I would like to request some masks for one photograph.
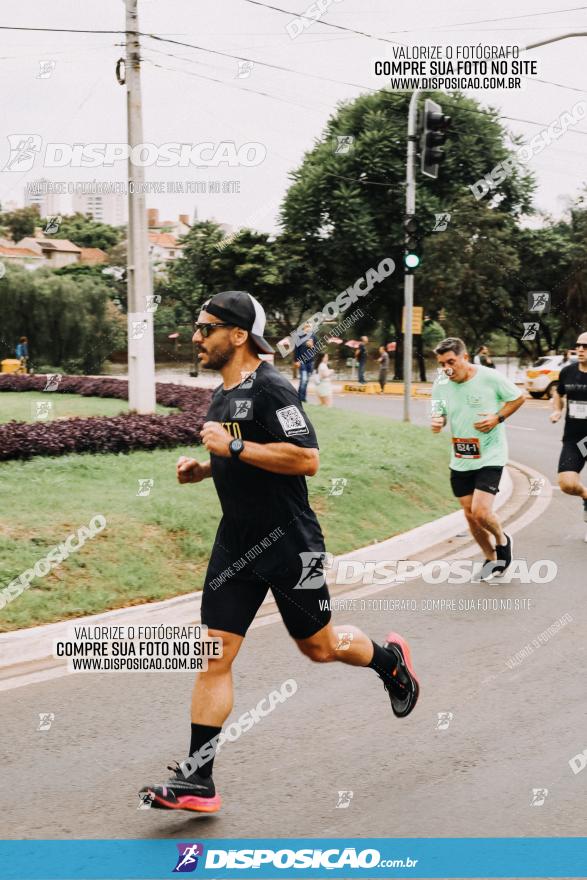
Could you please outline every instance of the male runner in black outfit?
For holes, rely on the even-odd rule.
[[[287,630],[304,654],[316,662],[336,661],[374,669],[383,682],[396,717],[405,717],[414,709],[419,691],[406,641],[391,632],[383,646],[374,643],[358,628],[344,624],[339,631],[353,635],[344,639],[344,650],[336,649],[343,641],[330,621],[329,594],[323,578],[307,577],[324,560],[324,541],[317,518],[309,505],[305,477],[316,474],[319,463],[318,442],[291,383],[270,364],[260,360],[259,353],[273,351],[264,338],[265,314],[258,301],[244,291],[230,291],[214,295],[203,307],[194,334],[202,367],[219,370],[224,381],[214,393],[201,437],[211,457],[207,463],[181,457],[176,472],[180,483],[197,482],[212,476],[221,504],[223,514],[213,547],[203,590],[201,621],[209,627],[209,635],[223,640],[223,658],[209,659],[207,671],[199,674],[193,690],[190,758],[174,768],[174,777],[165,783],[145,786],[140,792],[155,808],[215,812],[222,805],[211,777],[216,741],[233,704],[231,667],[249,627],[270,588]]]
[[[562,448],[558,468],[559,485],[562,491],[568,494],[583,498],[584,519],[587,523],[587,489],[581,482],[579,475],[585,464],[587,453],[587,332],[580,334],[576,344],[578,362],[571,362],[561,369],[558,384],[553,394],[553,411],[550,418],[552,422],[559,422],[563,412],[563,398],[567,397],[567,406]]]

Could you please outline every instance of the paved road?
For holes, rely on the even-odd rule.
[[[539,585],[427,585],[418,580],[380,592],[374,599],[407,598],[416,600],[417,611],[389,612],[384,604],[336,615],[341,622],[353,622],[380,640],[392,626],[408,636],[422,683],[421,701],[411,718],[395,720],[378,678],[369,670],[314,665],[298,654],[280,622],[253,628],[237,662],[235,719],[290,677],[298,682],[298,692],[218,756],[216,778],[226,806],[218,817],[202,817],[137,810],[136,790],[143,782],[160,778],[168,761],[186,756],[191,674],[139,674],[66,677],[0,694],[3,741],[2,829],[4,838],[109,838],[275,836],[550,836],[587,834],[584,812],[587,772],[572,775],[568,760],[587,747],[584,674],[587,614],[584,598],[587,549],[579,502],[555,492],[548,512],[516,536],[516,556],[556,560],[560,572],[554,583]],[[554,481],[561,427],[548,424],[546,403],[529,402],[509,425],[512,457],[533,467]],[[423,600],[468,598],[530,599],[530,608],[517,610],[422,611]],[[566,613],[573,620],[511,670],[505,662]],[[400,401],[347,397],[337,399],[335,405],[398,417]],[[36,731],[39,712],[56,713],[50,731]],[[533,789],[549,789],[543,805],[530,806]],[[354,792],[348,808],[336,808],[339,790]],[[437,730],[439,712],[453,713],[448,729]],[[414,402],[416,421],[426,417],[426,402]]]

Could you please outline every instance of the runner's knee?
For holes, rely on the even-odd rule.
[[[559,486],[562,492],[573,495],[578,495],[582,494],[579,478],[578,476],[561,473],[558,477]]]
[[[332,662],[336,657],[335,646],[329,642],[305,640],[299,640],[297,643],[302,653],[314,662],[323,663]]]
[[[491,512],[486,510],[481,509],[474,512],[475,519],[478,525],[484,528],[486,528],[493,523],[493,516]]]
[[[242,637],[233,634],[211,629],[208,629],[208,637],[221,640],[222,647],[222,657],[209,657],[207,672],[214,674],[222,674],[230,669],[242,642]]]

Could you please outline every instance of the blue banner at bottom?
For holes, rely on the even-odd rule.
[[[0,874],[4,880],[157,880],[185,874],[219,880],[226,878],[371,878],[582,878],[587,877],[587,837],[575,838],[441,838],[281,839],[83,840],[42,840],[0,841]]]

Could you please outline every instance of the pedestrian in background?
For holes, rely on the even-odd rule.
[[[367,357],[367,351],[366,346],[368,342],[368,336],[362,336],[358,347],[356,356],[358,363],[358,380],[359,384],[366,384],[365,373],[365,368]]]
[[[333,391],[330,379],[334,372],[334,370],[328,367],[328,353],[319,353],[316,357],[314,363],[314,371],[313,378],[320,405],[332,407],[332,401]]]
[[[316,337],[313,333],[301,343],[295,347],[294,353],[294,357],[299,369],[299,376],[298,397],[300,402],[306,402],[307,394],[307,386],[313,371],[313,365],[315,353]],[[312,327],[311,322],[307,322],[303,325],[303,329],[306,334],[310,334]]]
[[[19,372],[27,373],[28,371],[27,365],[28,361],[28,340],[26,336],[21,336],[15,350],[16,357],[20,362]]]
[[[379,381],[381,392],[383,393],[385,387],[389,365],[389,355],[385,346],[379,346],[379,356],[378,360],[380,365],[378,381]]]
[[[474,358],[474,364],[484,366],[495,369],[496,367],[490,355],[489,349],[486,345],[482,345],[479,349],[477,353]]]

